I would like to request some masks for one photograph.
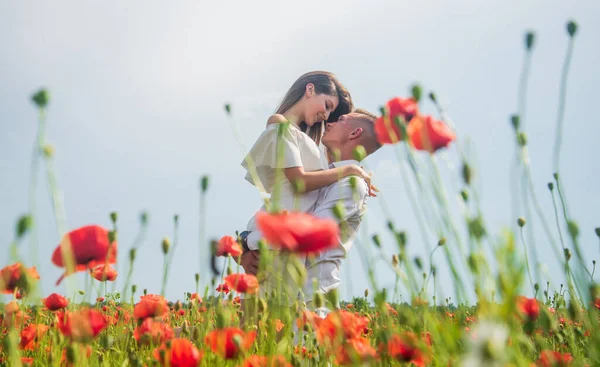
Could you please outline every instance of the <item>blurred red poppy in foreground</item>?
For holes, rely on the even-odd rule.
[[[113,281],[117,279],[118,273],[116,270],[109,265],[105,264],[101,264],[103,265],[98,265],[98,266],[91,270],[91,274],[94,279],[104,282],[105,281]]]
[[[100,226],[95,225],[91,225],[76,229],[66,234],[59,245],[55,250],[52,256],[52,262],[59,267],[64,267],[67,271],[55,282],[58,286],[64,277],[76,271],[84,271],[95,267],[102,264],[116,264],[117,244],[116,240],[109,242],[109,231]],[[68,259],[72,257],[74,268],[69,269]],[[63,259],[63,250],[65,253]]]
[[[237,328],[229,327],[230,328],[217,329],[209,332],[205,338],[205,343],[208,344],[212,351],[217,354],[226,359],[236,358],[240,353],[249,349],[252,345],[256,337],[256,331],[245,332]],[[234,339],[238,339],[235,342]]]
[[[218,241],[216,252],[216,256],[225,256],[230,255],[233,257],[237,257],[243,254],[243,250],[240,244],[231,236],[224,236]]]
[[[52,293],[51,295],[42,300],[45,306],[51,311],[56,311],[67,307],[69,303],[68,299],[63,296],[56,293]]]
[[[50,328],[46,325],[42,324],[32,324],[22,329],[20,336],[21,336],[19,348],[23,350],[32,350],[36,349],[39,344],[39,341],[48,330]]]
[[[239,273],[241,274],[231,274],[225,277],[224,280],[229,287],[235,290],[240,293],[255,294],[259,287],[259,283],[257,277],[253,275],[249,274]]]
[[[562,353],[555,351],[545,350],[541,352],[540,357],[536,362],[536,365],[540,367],[567,367],[573,360],[573,356],[569,353]]]
[[[286,360],[284,356],[280,355],[270,356],[264,356],[252,355],[247,358],[243,361],[242,367],[292,367],[293,365]]]
[[[257,224],[263,235],[269,244],[274,248],[288,250],[294,252],[306,254],[313,253],[318,253],[329,248],[334,247],[339,245],[338,235],[339,228],[336,222],[330,219],[326,219],[318,218],[302,212],[298,212],[279,214],[269,214],[261,211],[257,216]]]
[[[378,141],[382,144],[395,144],[403,139],[402,132],[395,119],[399,118],[408,124],[414,116],[418,115],[418,105],[413,98],[406,99],[398,97],[394,97],[385,104],[386,117],[379,117],[375,122],[375,131]]]
[[[520,295],[517,299],[517,308],[520,313],[525,316],[530,321],[535,321],[539,316],[540,312],[539,301],[535,298],[528,298]]]
[[[419,150],[423,150],[432,153],[439,149],[447,146],[456,139],[456,136],[444,122],[435,119],[431,116],[417,116],[407,125],[407,133],[414,147]]]
[[[335,363],[339,365],[354,365],[366,362],[378,358],[377,351],[370,345],[369,340],[363,337],[358,337],[346,340],[344,344],[339,346],[335,352]]]
[[[92,340],[103,330],[107,327],[109,323],[106,317],[101,312],[94,309],[81,309],[74,312],[61,312],[57,313],[58,325],[59,329],[63,335],[70,337],[74,341],[85,343]]]
[[[430,339],[426,337],[424,342],[419,340],[415,334],[411,332],[405,332],[401,334],[394,334],[388,341],[386,346],[382,345],[381,348],[386,351],[389,356],[398,360],[398,361],[411,363],[417,366],[422,367],[429,363],[430,359],[429,355],[424,352],[422,348],[430,343]]]
[[[26,286],[25,273],[31,278],[40,279],[40,277],[35,266],[28,269],[25,268],[23,264],[19,263],[14,263],[16,264],[9,265],[5,267],[0,270],[0,292],[6,294],[13,294],[17,287],[23,288]]]
[[[135,305],[134,310],[134,317],[138,319],[145,319],[143,318],[162,316],[166,314],[170,310],[166,300],[162,296],[153,294],[148,294],[142,297],[139,303]]]
[[[158,345],[166,341],[171,339],[173,336],[173,330],[169,325],[159,321],[155,321],[151,318],[147,318],[135,329],[134,333],[134,337],[140,344],[145,345],[152,343],[153,344]]]
[[[186,339],[178,338],[170,341],[167,347],[167,343],[163,343],[160,347],[154,350],[154,357],[159,361],[162,366],[179,367],[197,367],[202,359],[203,355],[194,345],[192,342]]]

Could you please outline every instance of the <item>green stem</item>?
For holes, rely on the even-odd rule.
[[[570,37],[564,64],[561,76],[559,99],[557,122],[554,149],[554,172],[559,172],[560,160],[560,152],[562,141],[562,127],[564,120],[567,89],[568,74],[573,52],[574,38]]]
[[[531,274],[530,267],[528,259],[528,251],[526,242],[523,233],[523,229],[521,226],[520,235],[521,239],[523,243],[524,249],[525,260],[528,274],[530,282],[531,288],[532,286],[532,291],[535,292],[535,289],[533,279]]]

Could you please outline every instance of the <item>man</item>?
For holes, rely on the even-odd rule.
[[[334,220],[340,225],[340,245],[305,261],[307,280],[302,288],[304,299],[310,309],[315,308],[312,304],[314,293],[313,279],[316,279],[317,291],[321,293],[326,293],[339,287],[341,282],[339,275],[342,259],[346,257],[359,226],[366,207],[369,190],[365,181],[352,176],[348,176],[327,187],[320,189],[317,201],[308,213],[321,218],[329,218]],[[365,110],[359,109],[354,112],[340,117],[336,123],[328,123],[322,138],[323,144],[328,148],[330,168],[360,163],[355,159],[355,150],[362,146],[367,155],[372,154],[381,146],[377,141],[374,128],[375,116]],[[240,263],[247,273],[256,275],[260,258],[258,243],[261,238],[260,232],[249,232],[245,231],[239,236],[244,250]],[[334,213],[334,208],[338,205],[338,217]]]

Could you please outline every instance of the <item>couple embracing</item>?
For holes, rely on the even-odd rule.
[[[259,274],[260,284],[259,291],[261,296],[277,294],[286,306],[298,301],[305,302],[308,308],[324,316],[329,310],[323,307],[316,309],[314,301],[315,293],[326,293],[339,287],[341,262],[347,255],[364,213],[369,196],[376,196],[377,189],[371,184],[371,177],[360,165],[359,159],[371,154],[380,147],[375,130],[375,116],[366,110],[355,109],[349,92],[331,72],[315,71],[304,74],[297,79],[285,95],[275,114],[268,119],[266,127],[250,150],[242,165],[247,171],[246,180],[271,196],[269,200],[249,222],[246,230],[241,233],[238,239],[243,248],[243,253],[237,260],[247,273],[257,275],[261,258],[266,256],[272,260],[266,269]],[[338,229],[325,250],[308,256],[287,251],[259,248],[259,242],[267,236],[259,222],[267,220],[266,212],[290,213],[290,220],[298,218],[296,231],[304,231],[307,224],[299,222],[314,219],[319,223],[334,222]],[[296,266],[301,266],[306,275],[301,282],[295,274],[289,260],[293,255]]]

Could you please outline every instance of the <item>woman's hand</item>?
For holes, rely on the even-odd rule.
[[[360,166],[353,164],[345,167],[348,167],[347,175],[356,175],[362,178],[367,183],[369,196],[376,197],[376,192],[379,192],[378,188],[371,183],[371,179],[372,173],[368,173]]]

